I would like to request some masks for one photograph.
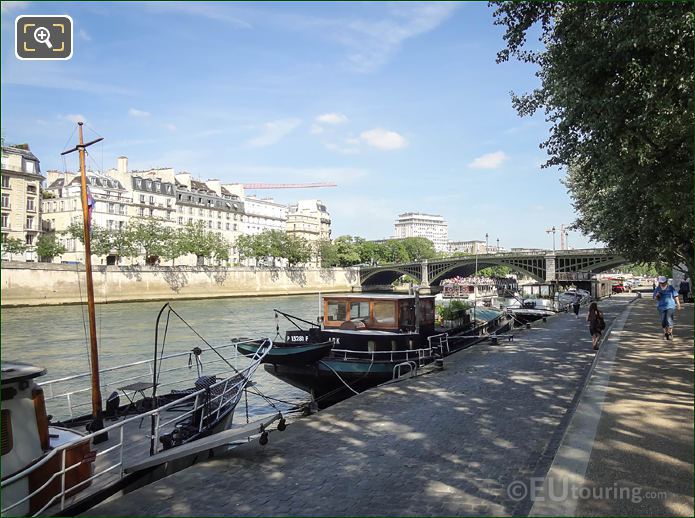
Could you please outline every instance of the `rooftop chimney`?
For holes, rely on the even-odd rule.
[[[120,156],[117,160],[117,169],[119,173],[124,174],[128,172],[128,158],[124,156]]]

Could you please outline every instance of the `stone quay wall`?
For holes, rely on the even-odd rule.
[[[351,268],[230,268],[210,266],[199,267],[107,266],[93,266],[95,301],[99,303],[134,301],[284,295],[324,292],[344,292],[360,286],[359,269]],[[68,304],[86,302],[86,281],[84,265],[76,265],[3,261],[0,274],[1,302],[2,307]]]

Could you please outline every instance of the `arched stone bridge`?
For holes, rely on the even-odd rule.
[[[477,256],[477,269],[500,265],[509,267],[514,271],[531,277],[540,282],[586,280],[592,275],[629,262],[622,257],[605,249],[577,249],[573,250],[526,252],[491,254],[481,254]],[[421,285],[434,286],[439,284],[441,280],[457,276],[471,276],[476,270],[476,255],[419,262],[360,267],[360,281],[362,286],[388,285],[403,275],[408,275],[419,281]]]

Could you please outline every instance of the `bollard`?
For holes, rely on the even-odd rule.
[[[491,335],[490,338],[490,342],[492,345],[496,345],[498,342],[498,337],[495,335]]]
[[[526,323],[526,329],[531,329],[531,323]]]
[[[545,322],[543,323],[547,322],[547,317],[543,317],[542,320],[542,322]]]
[[[444,370],[444,360],[440,358],[436,358],[434,362],[434,367],[438,370]]]

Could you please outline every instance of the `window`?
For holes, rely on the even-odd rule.
[[[112,220],[107,220],[107,229],[110,231],[114,230],[113,229],[114,221]]]
[[[28,245],[32,245],[33,243],[33,238],[34,238],[33,234],[26,234],[26,244]]]
[[[227,222],[226,225],[226,230],[230,230],[230,223]]]
[[[55,212],[57,208],[57,204],[54,200],[51,205],[52,205],[52,209],[50,209],[54,212]]]
[[[1,216],[1,224],[2,228],[9,228],[9,214],[5,213],[4,212]]]
[[[173,202],[171,198],[167,198],[167,202],[166,203],[167,207],[171,207]]]
[[[25,172],[34,174],[35,170],[35,164],[34,162],[29,160],[25,160],[24,163],[24,168]]]
[[[149,211],[149,216],[152,217],[154,216],[154,209],[150,208]]]
[[[350,302],[350,320],[363,320],[369,318],[369,302],[364,301],[360,302]]]
[[[204,213],[202,208],[199,208],[199,216],[203,216]]]
[[[8,176],[3,175],[2,178],[2,187],[3,189],[7,189],[10,188],[10,177]]]
[[[347,314],[347,303],[343,302],[329,301],[327,305],[327,317],[329,322],[345,321]]]
[[[209,210],[208,213],[208,217],[213,217],[213,213],[212,210]]]
[[[115,207],[114,203],[109,203],[108,206],[108,210],[110,214],[114,214],[115,212]]]
[[[118,224],[118,229],[121,230],[123,229],[125,222],[123,221],[119,221]]]
[[[236,231],[237,229],[237,224],[234,224],[233,226],[233,230]]]
[[[142,194],[140,196],[140,203],[145,203],[145,196],[146,195]]]
[[[10,195],[8,194],[3,193],[2,196],[2,202],[1,204],[2,208],[10,208]]]
[[[34,216],[27,216],[26,221],[26,229],[33,229]],[[29,242],[28,244],[30,244]]]
[[[381,301],[373,302],[374,317],[374,321],[378,324],[396,324],[395,304],[392,302]]]
[[[136,179],[136,184],[137,188],[141,188],[142,187],[142,183],[141,179]]]
[[[191,224],[193,223],[193,218],[189,217],[188,219],[188,223]]]
[[[27,192],[29,193],[36,194],[36,186],[34,185],[28,185],[27,188]]]
[[[126,214],[126,206],[124,205],[119,205],[119,214],[124,215]]]
[[[141,206],[138,210],[139,216],[144,217],[144,208],[142,207]]]
[[[155,202],[154,196],[149,196],[149,204],[152,204],[152,206]]]
[[[62,200],[60,203],[60,211],[64,211],[65,210],[64,207],[64,203]]]
[[[178,217],[178,224],[181,225],[183,224],[183,217]]]
[[[218,221],[217,226],[218,229],[222,229],[222,223]]]
[[[213,227],[213,223],[210,219],[210,221],[208,221],[208,228],[212,229]]]
[[[26,209],[28,211],[35,211],[35,198],[31,197],[32,198],[27,198]]]
[[[189,215],[193,214],[193,208],[191,207],[189,207],[188,210]],[[191,219],[190,217],[189,219]]]

